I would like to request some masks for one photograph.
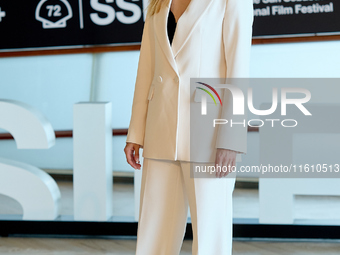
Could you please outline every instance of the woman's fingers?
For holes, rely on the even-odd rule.
[[[221,168],[224,170],[222,171],[221,172],[220,178],[221,177],[223,177],[227,175],[228,174],[229,166],[231,161],[230,159],[230,155],[228,154],[224,159],[222,164],[223,164]]]
[[[233,171],[234,161],[232,157],[229,157],[228,161],[225,163],[226,169],[228,171],[223,172],[223,176],[226,176]]]
[[[141,162],[139,160],[139,145],[134,144],[134,152],[135,150],[134,161],[137,163]]]
[[[134,144],[134,153],[135,151],[134,158],[134,163],[136,167],[137,165],[137,169],[140,169],[141,167],[139,156],[139,150],[140,146],[136,144]]]
[[[236,164],[236,154],[234,155],[230,155],[228,163],[226,163],[226,166],[228,171],[225,172],[223,176],[226,176],[234,171],[234,168]]]
[[[139,169],[141,168],[141,164],[135,162],[139,162],[139,150],[140,146],[138,144],[128,143],[127,143],[124,149],[125,155],[126,153],[126,157],[128,164],[129,164],[135,169]]]
[[[218,179],[220,176],[220,171],[219,173],[218,169],[221,169],[217,167],[222,165],[222,158],[220,154],[221,153],[217,153],[215,163],[215,167],[216,173],[215,171],[215,175]]]
[[[129,146],[127,146],[125,151],[126,157],[128,164],[129,164],[134,168],[136,168],[135,163],[134,165],[133,154],[133,147]]]
[[[231,150],[225,149],[219,149],[221,148],[217,149],[215,164],[216,173],[216,177],[220,178],[221,177],[227,176],[229,173],[233,171],[235,165],[236,159],[236,152]],[[218,168],[216,164],[218,164],[219,167]],[[221,171],[216,171],[219,170]]]

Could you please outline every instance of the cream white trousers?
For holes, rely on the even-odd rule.
[[[232,255],[232,195],[235,184],[235,177],[234,173],[229,174],[229,177],[216,178],[194,178],[190,176],[190,162],[184,161],[159,160],[154,159],[144,158],[142,169],[142,178],[139,217],[137,239],[136,255],[179,255],[184,237],[187,222],[188,206],[190,206],[190,210],[193,234],[192,255]]]

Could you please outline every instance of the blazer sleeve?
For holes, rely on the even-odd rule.
[[[245,84],[244,80],[239,82],[235,78],[249,78],[251,41],[252,39],[252,28],[254,16],[253,13],[253,0],[227,0],[223,23],[223,27],[222,32],[226,65],[226,72],[225,76],[229,82],[229,78],[237,84]],[[247,110],[245,110],[245,115],[233,115],[232,102],[232,96],[229,90],[224,89],[223,105],[221,114],[221,118],[228,120],[228,124],[218,125],[217,136],[215,148],[221,148],[233,150],[238,152],[246,154],[247,150],[247,132],[248,128],[247,123]],[[234,124],[235,123],[245,122],[245,126],[236,124],[231,127],[230,122],[231,118]]]
[[[126,142],[129,142],[139,144],[143,149],[146,120],[148,105],[148,92],[150,88],[152,81],[154,73],[154,42],[153,38],[151,17],[147,14],[145,21],[143,29],[140,51],[137,74],[134,93],[132,109],[131,116]]]

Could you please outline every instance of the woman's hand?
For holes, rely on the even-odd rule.
[[[126,157],[128,163],[135,169],[139,169],[141,168],[141,164],[138,163],[140,163],[139,158],[139,153],[140,145],[138,144],[127,142],[125,147],[124,150]]]
[[[232,150],[227,149],[217,148],[215,163],[216,175],[218,178],[225,176],[231,172],[236,163],[236,158],[237,152]],[[218,168],[217,169],[217,164],[220,167]],[[221,171],[216,171],[219,169]],[[227,171],[222,171],[222,170],[226,170]]]

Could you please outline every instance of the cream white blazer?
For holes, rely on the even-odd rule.
[[[243,128],[231,128],[227,125],[220,125],[214,128],[201,130],[195,129],[195,140],[190,142],[190,107],[201,108],[200,97],[197,90],[190,89],[190,78],[245,78],[249,77],[249,64],[252,34],[253,14],[253,0],[191,0],[187,8],[178,21],[172,44],[169,43],[167,32],[167,21],[172,0],[168,5],[164,5],[158,13],[146,17],[143,32],[133,102],[131,118],[126,142],[140,144],[143,149],[143,157],[156,159],[179,160],[202,162],[215,162],[216,148],[230,149],[238,152],[236,161],[241,161],[241,154],[247,154],[247,126]],[[220,89],[223,106],[209,105],[209,118],[231,119],[231,95],[229,91]]]

